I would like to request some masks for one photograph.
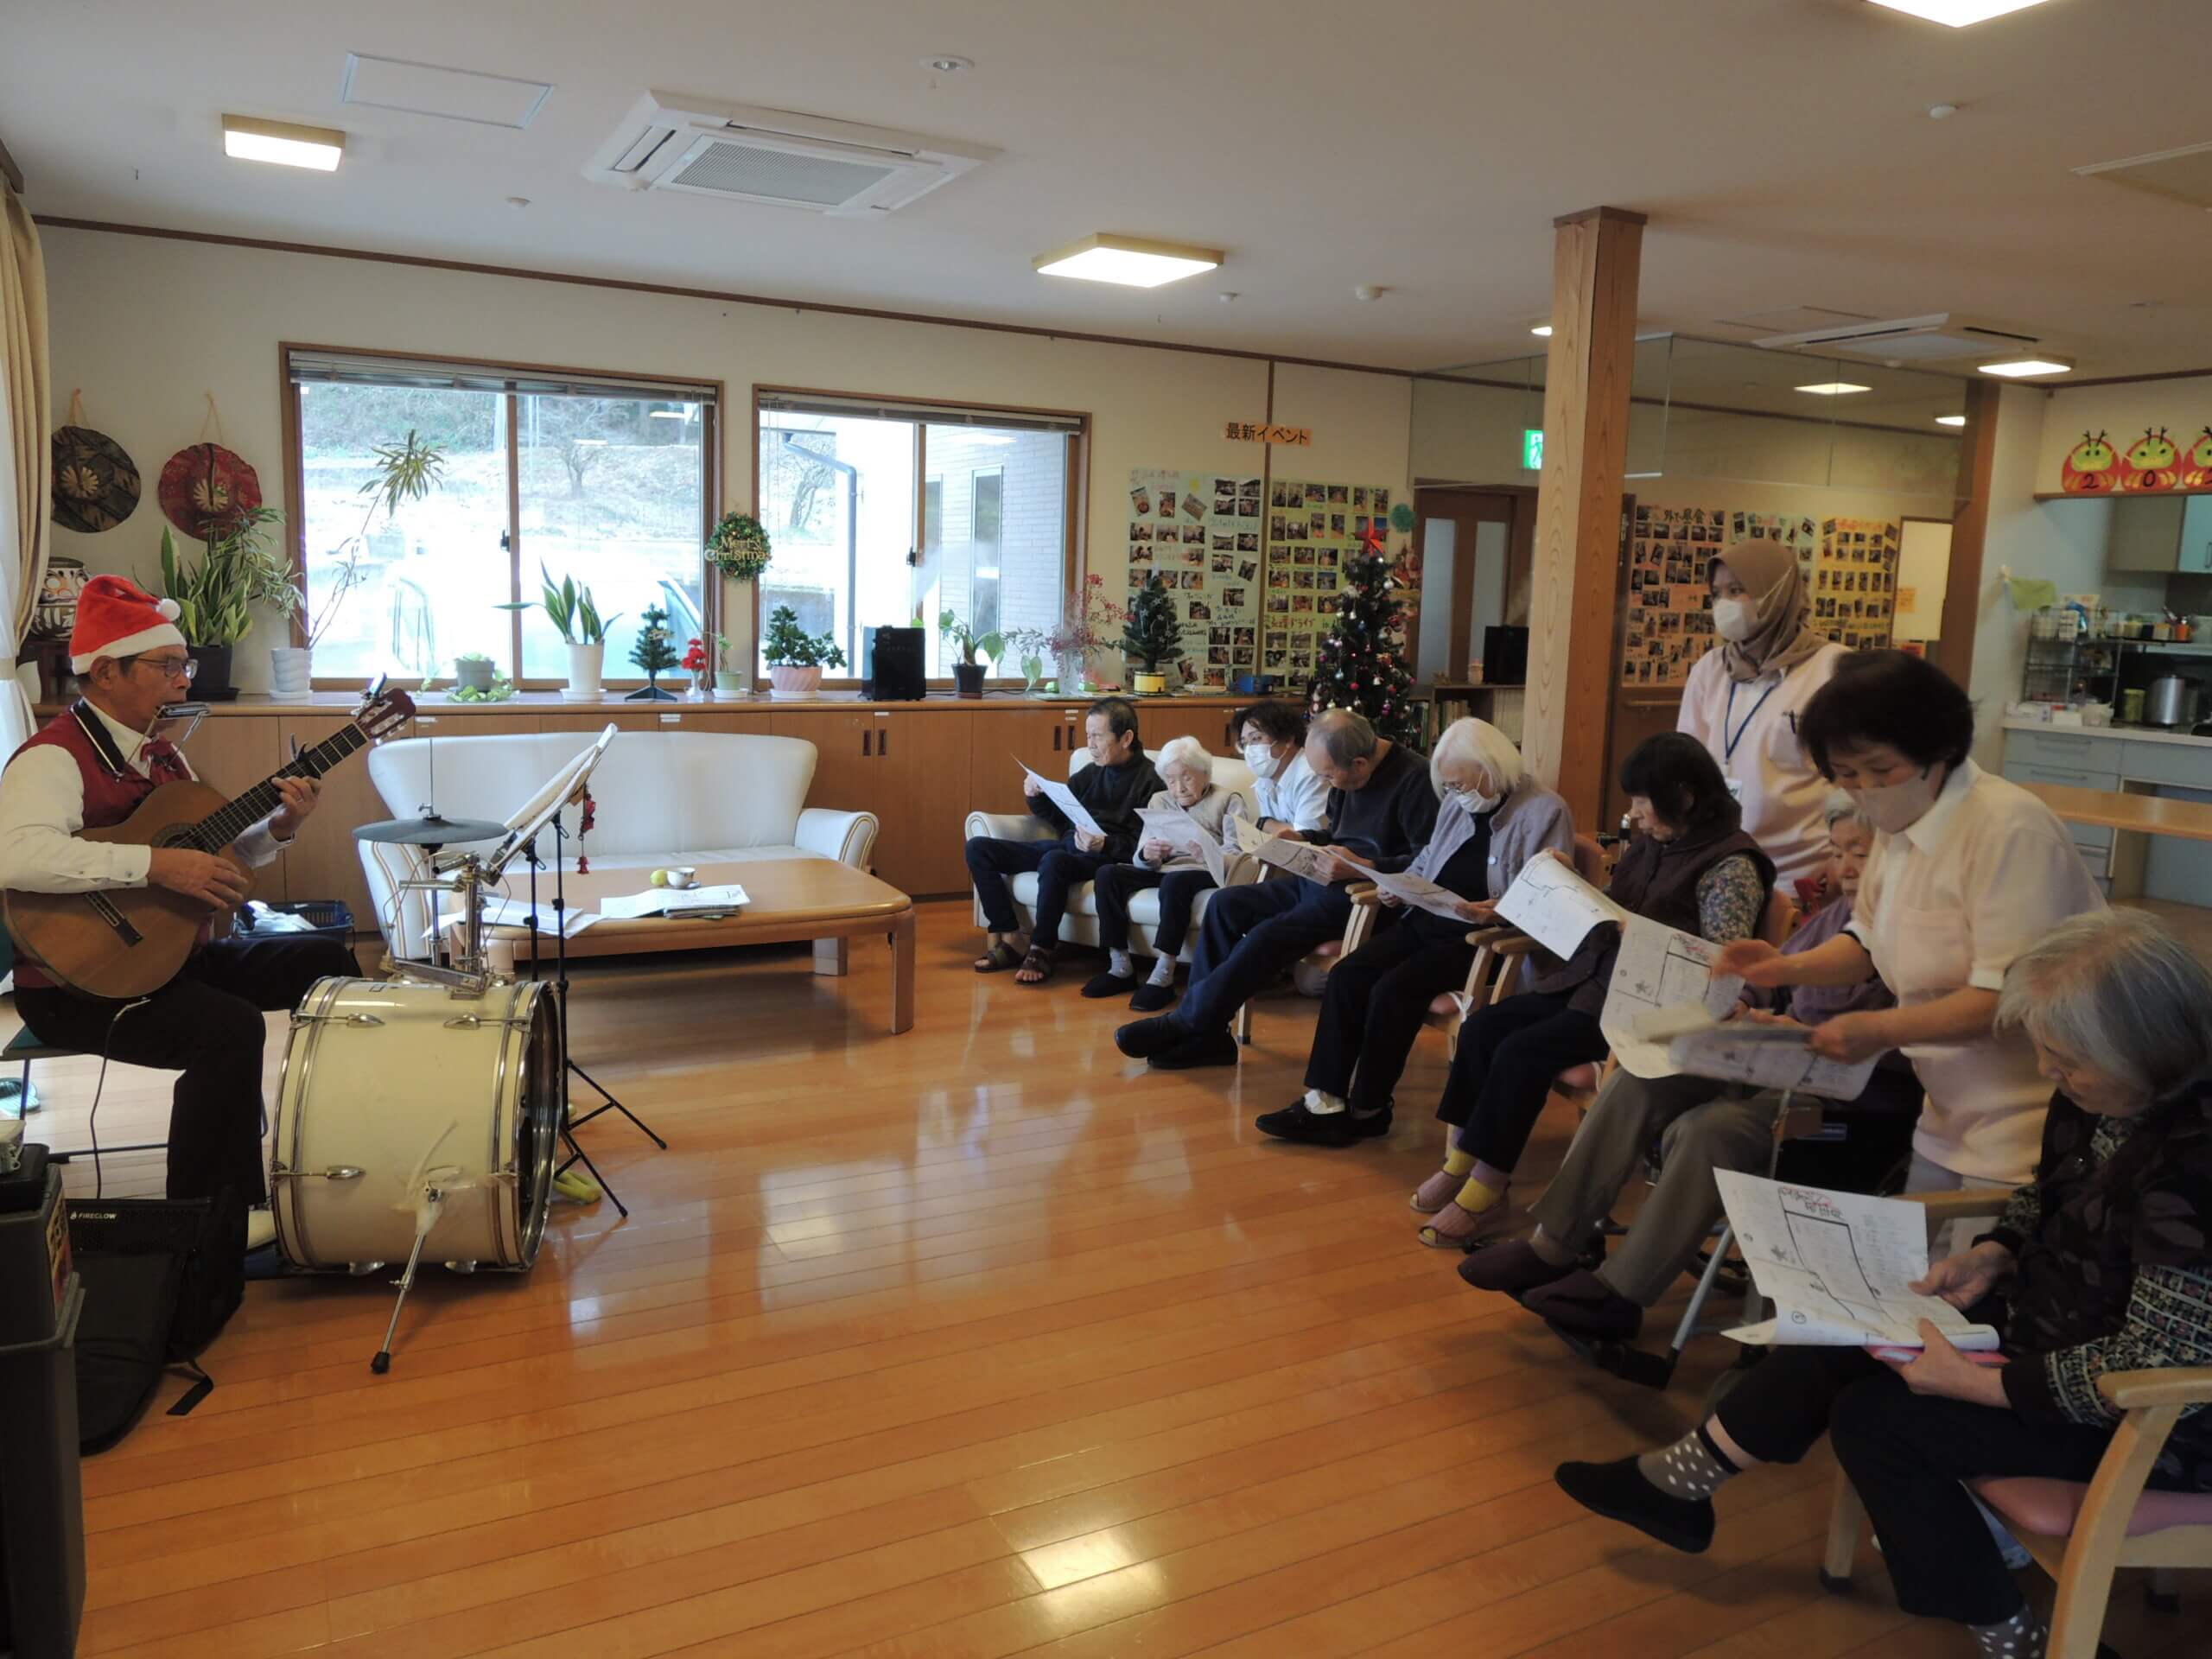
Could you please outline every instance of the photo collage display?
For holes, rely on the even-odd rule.
[[[1853,649],[1884,649],[1892,644],[1896,584],[1902,529],[1899,522],[1855,518],[1834,518],[1821,521],[1819,557],[1808,576],[1814,626],[1831,639]]]
[[[1316,671],[1319,639],[1335,614],[1347,556],[1372,524],[1387,527],[1391,493],[1379,486],[1279,480],[1159,468],[1138,468],[1131,471],[1128,588],[1134,591],[1156,570],[1173,594],[1179,617],[1189,627],[1178,669],[1183,684],[1201,690],[1226,690],[1236,676],[1257,672],[1279,675],[1299,685]],[[1397,573],[1402,588],[1415,588],[1417,574],[1408,568]],[[1399,594],[1411,607],[1418,593]]]

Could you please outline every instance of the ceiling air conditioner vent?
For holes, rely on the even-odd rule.
[[[1948,312],[1902,320],[1871,321],[1758,339],[1751,343],[1762,348],[1857,356],[1884,361],[1928,362],[2021,350],[2037,344],[2037,337]]]
[[[655,92],[645,95],[583,168],[586,177],[635,189],[667,190],[851,217],[867,217],[894,211],[996,156],[996,150],[781,111],[728,105]]]

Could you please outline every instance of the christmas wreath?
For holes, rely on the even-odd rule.
[[[734,512],[725,515],[715,526],[704,551],[709,560],[722,575],[740,581],[757,578],[769,567],[772,551],[766,531],[753,516]]]

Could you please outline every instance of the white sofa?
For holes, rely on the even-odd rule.
[[[819,856],[867,869],[879,826],[874,814],[808,807],[804,804],[816,766],[815,745],[793,738],[677,731],[619,734],[611,742],[590,784],[595,822],[582,849],[594,868],[613,869]],[[564,765],[596,740],[591,731],[404,739],[384,745],[368,756],[369,775],[392,817],[413,817],[432,804],[444,817],[505,822]],[[430,918],[420,893],[404,893],[395,909],[394,874],[421,867],[410,849],[358,845],[380,927],[395,957],[421,957]],[[563,812],[573,859],[578,808]]]
[[[963,834],[1016,840],[1052,839],[1055,833],[1040,820],[1028,814],[1007,815],[969,812]],[[1071,891],[1059,941],[1097,947],[1099,941],[1094,884],[1086,882]],[[1159,918],[1159,892],[1156,888],[1135,894],[1130,905],[1132,951],[1142,955],[1158,955],[1153,935]],[[1258,810],[1253,791],[1254,774],[1241,759],[1215,756],[1212,767],[1213,782],[1242,796],[1247,817],[1256,820]],[[1010,877],[1009,887],[1021,927],[1026,931],[1033,926],[1038,875],[1032,871]],[[1213,894],[1211,889],[1200,894],[1193,912],[1192,924],[1178,959],[1188,962],[1197,943],[1198,926]],[[1090,763],[1088,753],[1078,749],[1070,761],[1071,777]],[[970,894],[976,927],[986,925],[981,906]]]

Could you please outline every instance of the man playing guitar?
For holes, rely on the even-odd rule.
[[[186,760],[167,741],[149,739],[164,705],[186,696],[194,669],[171,601],[157,601],[126,578],[103,575],[85,584],[70,645],[83,696],[20,747],[0,776],[0,888],[54,894],[156,886],[205,904],[213,914],[244,902],[249,880],[230,861],[208,851],[94,842],[79,833],[122,823],[158,785],[194,777]],[[167,1192],[170,1198],[207,1198],[226,1190],[247,1206],[249,1249],[271,1238],[261,1136],[264,1010],[292,1009],[317,978],[359,973],[349,948],[328,938],[292,936],[201,944],[181,973],[150,995],[127,1002],[93,996],[58,983],[19,954],[16,967],[17,1009],[40,1040],[149,1067],[180,1070],[169,1127]],[[238,836],[232,851],[254,868],[274,861],[315,807],[321,785],[311,778],[275,779],[282,806]]]

